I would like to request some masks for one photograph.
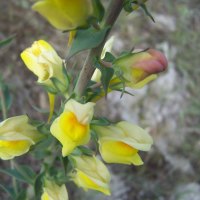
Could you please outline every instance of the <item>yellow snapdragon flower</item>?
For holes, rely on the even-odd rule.
[[[73,30],[79,28],[77,27],[82,27],[87,26],[89,17],[95,15],[94,11],[93,0],[38,0],[32,7],[32,9],[40,13],[43,17],[47,19],[49,23],[59,30]]]
[[[68,200],[68,193],[66,188],[64,184],[61,186],[60,186],[55,183],[51,181],[47,181],[46,179],[45,184],[45,185],[43,189],[43,193],[41,197],[41,200]]]
[[[100,160],[95,157],[83,156],[73,156],[73,158],[75,161],[75,171],[72,175],[72,178],[75,183],[80,187],[81,187],[87,191],[89,189],[96,190],[101,192],[107,195],[110,195],[109,182],[110,184],[110,175],[108,170],[104,164]]]
[[[63,73],[63,65],[62,60],[50,44],[43,40],[39,40],[34,42],[31,47],[26,49],[21,53],[21,57],[25,64],[31,72],[32,71],[38,78],[38,83],[45,85],[52,88],[56,89],[51,79],[52,78],[56,78],[59,82],[60,84],[58,85],[59,89],[63,92],[68,88],[68,81],[65,77]]]
[[[63,113],[57,118],[56,118],[51,127],[50,130],[53,136],[57,138],[63,146],[62,151],[62,155],[65,156],[69,155],[74,149],[76,147],[80,145],[86,144],[89,142],[90,138],[90,122],[92,119],[94,111],[94,103],[90,103],[82,104],[72,99],[70,99],[66,104]]]
[[[153,142],[153,141],[150,135],[143,129],[137,126],[127,122],[123,121],[116,124],[117,125],[105,126],[94,126],[93,129],[95,130],[99,137],[99,149],[102,157],[105,162],[110,163],[117,163],[128,164],[140,165],[144,164],[138,153],[139,150],[144,151],[149,151]]]
[[[43,138],[43,136],[38,132],[36,128],[28,123],[28,117],[25,115],[20,115],[22,116],[17,116],[9,118],[4,121],[0,123],[0,158],[4,160],[6,160],[14,158],[14,157],[22,155],[29,151],[30,147]]]

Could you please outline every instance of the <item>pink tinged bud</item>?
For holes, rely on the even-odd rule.
[[[149,49],[149,50],[144,52],[134,53],[130,55],[119,58],[115,63],[117,70],[120,69],[121,72],[122,70],[123,76],[124,77],[126,81],[127,79],[126,86],[134,88],[140,88],[156,78],[158,73],[162,72],[163,71],[167,68],[167,60],[163,53],[153,49]]]
[[[159,51],[152,49],[150,49],[146,52],[149,53],[151,56],[151,58],[150,58],[145,61],[145,60],[137,64],[140,64],[140,68],[142,69],[149,74],[154,74],[159,73],[165,70],[166,70],[168,63],[166,58],[164,54]]]

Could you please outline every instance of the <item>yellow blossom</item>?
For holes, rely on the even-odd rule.
[[[68,200],[68,195],[67,190],[64,184],[61,186],[60,186],[53,182],[49,181],[45,181],[45,187],[43,189],[43,193],[41,197],[41,200]]]
[[[21,57],[25,64],[31,72],[32,71],[38,78],[38,83],[42,84],[55,89],[55,87],[51,79],[52,78],[56,78],[59,83],[59,84],[56,85],[58,86],[60,91],[64,92],[68,87],[68,81],[65,77],[63,73],[63,66],[62,59],[58,56],[56,52],[50,44],[43,40],[39,40],[34,42],[31,47],[26,49],[21,53]]]
[[[99,149],[102,157],[105,162],[110,163],[118,163],[127,164],[142,165],[143,163],[138,153],[139,150],[144,151],[149,151],[151,146],[153,142],[151,136],[143,129],[137,126],[127,122],[123,121],[116,124],[117,125],[103,126],[94,126],[93,129],[95,130],[99,137]]]
[[[83,156],[77,157],[79,156],[73,156],[73,158],[75,161],[75,171],[72,175],[72,178],[75,183],[80,187],[81,187],[87,191],[89,189],[91,189],[99,191],[107,195],[110,195],[109,182],[110,184],[110,175],[108,170],[104,164],[100,160],[95,157]]]
[[[15,156],[19,156],[29,151],[30,147],[40,140],[42,139],[42,135],[38,132],[36,128],[28,123],[28,117],[25,115],[20,115],[22,116],[17,116],[9,118],[4,121],[0,123],[0,158],[4,160],[6,160],[14,158]]]
[[[63,113],[57,118],[56,118],[51,127],[50,130],[53,136],[57,138],[63,146],[62,151],[62,155],[65,156],[69,155],[74,149],[75,147],[88,143],[90,139],[90,122],[93,116],[94,110],[94,103],[90,103],[82,104],[72,99],[70,99],[66,104]]]
[[[94,13],[93,0],[42,0],[38,0],[32,7],[32,9],[40,13],[43,17],[47,19],[51,25],[60,30],[73,30],[79,28],[77,27],[82,27],[87,26],[88,22],[88,19],[92,16],[94,16]]]

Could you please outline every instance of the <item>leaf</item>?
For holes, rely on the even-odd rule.
[[[34,182],[34,186],[35,198],[39,200],[41,196],[42,192],[43,188],[42,190],[43,186],[43,182],[44,172],[40,174],[36,177],[36,178]]]
[[[37,84],[43,87],[45,91],[46,90],[48,92],[53,94],[57,94],[57,90],[54,88],[41,83],[36,82],[38,83]]]
[[[105,11],[103,6],[100,0],[93,0],[93,7],[96,18],[97,16],[98,21],[102,21]]]
[[[38,107],[34,105],[31,105],[32,108],[36,111],[43,114],[48,114],[49,113],[48,109],[43,109]]]
[[[35,174],[34,173],[31,169],[26,166],[22,166],[18,167],[20,166],[16,167],[19,169],[0,169],[0,172],[11,176],[12,177],[13,177],[20,181],[31,184],[32,186]]]
[[[68,58],[69,58],[81,51],[88,49],[91,49],[97,47],[104,39],[110,27],[106,27],[100,30],[96,30],[96,29],[92,27],[88,29],[86,29],[78,30],[75,38],[72,44],[72,46],[69,53]]]
[[[15,197],[15,193],[13,189],[13,188],[8,187],[8,185],[4,185],[1,181],[0,185],[0,189],[1,188],[8,194],[13,198]]]
[[[116,59],[114,55],[113,56],[110,52],[106,52],[105,56],[103,60],[107,62],[112,62]]]
[[[90,156],[94,155],[94,152],[90,149],[84,146],[79,146],[78,148],[82,153],[82,154]]]
[[[7,45],[12,42],[12,41],[15,36],[10,36],[12,37],[9,37],[5,39],[0,41],[0,48],[1,48]]]
[[[75,167],[75,163],[74,159],[69,156],[65,157],[62,157],[62,159],[61,157],[64,169],[66,175],[70,173],[74,168]]]
[[[96,61],[95,65],[101,72],[101,82],[106,95],[107,95],[107,91],[108,91],[109,84],[114,74],[114,69],[109,67],[102,66],[102,64],[97,61]]]
[[[147,16],[150,17],[150,18],[155,24],[155,21],[153,17],[149,11],[148,10],[145,4],[142,4],[140,5],[141,7],[144,11]]]
[[[5,103],[6,110],[10,110],[8,109],[10,108],[12,103],[12,99],[8,86],[0,80],[0,90],[2,91],[3,95],[3,96]],[[1,101],[1,97],[0,100],[0,110],[2,110],[1,105],[2,105]]]
[[[59,92],[63,92],[67,90],[68,86],[68,80],[66,80],[66,85],[63,84],[60,80],[55,77],[53,77],[49,79],[52,81],[52,82],[54,86],[57,90]]]
[[[26,200],[26,190],[22,190],[15,199],[16,200]]]
[[[108,120],[109,119],[104,118],[100,118],[96,120],[92,120],[90,124],[93,125],[103,126],[107,126],[111,124]]]

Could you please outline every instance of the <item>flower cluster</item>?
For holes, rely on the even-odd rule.
[[[21,53],[21,57],[26,67],[38,77],[38,82],[48,92],[50,97],[53,95],[53,99],[58,96],[61,100],[59,110],[54,111],[54,106],[50,104],[50,117],[47,123],[39,124],[35,123],[25,115],[13,117],[6,119],[0,123],[0,158],[6,160],[22,155],[31,150],[33,145],[39,145],[47,140],[51,141],[46,147],[52,154],[53,162],[48,161],[48,156],[44,156],[44,163],[50,163],[52,165],[60,158],[63,162],[65,173],[61,174],[60,170],[53,176],[51,173],[51,166],[49,168],[44,165],[44,171],[42,171],[43,181],[43,192],[41,195],[41,200],[68,200],[68,193],[64,184],[71,180],[78,186],[86,190],[91,189],[110,195],[110,174],[107,168],[103,162],[108,163],[132,164],[138,166],[144,164],[139,154],[140,151],[149,151],[153,143],[153,140],[148,131],[134,124],[124,121],[116,123],[101,123],[101,119],[96,118],[94,112],[96,99],[98,99],[110,92],[128,87],[136,89],[144,86],[157,77],[157,74],[165,70],[167,66],[167,61],[164,55],[159,51],[153,49],[137,52],[131,52],[114,57],[109,63],[108,72],[103,59],[106,58],[107,49],[103,48],[101,59],[96,63],[100,70],[96,71],[94,76],[89,78],[88,83],[82,96],[78,95],[74,89],[76,85],[71,81],[73,75],[69,73],[64,61],[56,52],[50,44],[43,40],[39,40],[34,42],[31,47],[27,48]],[[95,24],[99,24],[102,19],[102,6],[98,0],[39,0],[33,6],[33,10],[37,11],[44,17],[55,27],[60,30],[71,30],[82,31]],[[93,141],[97,142],[98,147],[101,158],[97,158],[91,147]],[[110,48],[111,43],[104,45]],[[97,91],[93,90],[97,85]]]

